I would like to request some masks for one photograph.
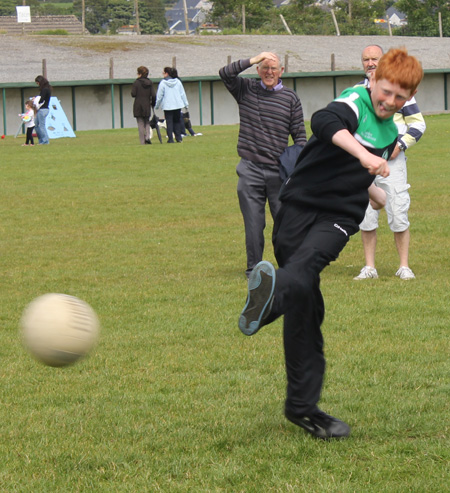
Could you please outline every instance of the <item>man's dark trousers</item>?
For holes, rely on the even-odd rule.
[[[320,286],[320,273],[330,262],[336,259],[349,240],[350,236],[358,231],[358,226],[354,220],[325,211],[311,210],[289,203],[283,203],[275,221],[273,239],[275,254],[279,267],[277,271],[274,301],[270,317],[270,321],[284,314],[284,344],[287,378],[287,388],[286,409],[293,415],[311,415],[316,409],[320,397],[325,369],[325,362],[321,329],[325,311]]]
[[[256,264],[262,260],[264,248],[264,230],[266,225],[265,214],[266,203],[268,200],[271,213],[274,220],[281,205],[278,196],[282,182],[279,173],[279,167],[274,165],[268,165],[255,163],[241,158],[236,170],[239,177],[237,189],[240,207],[244,219],[247,259],[247,276],[252,270]]]

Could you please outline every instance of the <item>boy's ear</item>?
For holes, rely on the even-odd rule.
[[[411,95],[408,100],[409,101],[414,97],[417,92],[417,89],[411,93]]]

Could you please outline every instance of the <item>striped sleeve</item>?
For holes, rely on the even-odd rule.
[[[243,99],[247,89],[248,79],[239,77],[239,74],[247,69],[251,66],[250,59],[242,59],[223,67],[219,70],[219,74],[223,82],[228,90],[233,96],[238,103]]]
[[[399,134],[399,140],[408,148],[417,143],[422,136],[426,129],[426,124],[414,97],[410,101],[406,102],[404,106],[394,115],[394,121],[398,128]]]
[[[293,99],[293,103],[291,107],[290,126],[290,133],[293,139],[294,143],[300,145],[304,146],[307,142],[303,111],[302,105],[300,100],[296,95]]]

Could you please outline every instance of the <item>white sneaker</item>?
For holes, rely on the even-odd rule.
[[[415,279],[415,276],[413,272],[409,267],[403,266],[399,268],[395,275],[399,277],[400,279],[404,280],[408,280]]]
[[[202,136],[204,134],[200,133],[196,133],[195,132],[194,137],[198,136]]]
[[[375,268],[368,266],[364,266],[361,270],[359,275],[353,278],[355,280],[373,279],[377,279],[378,277],[377,271]]]

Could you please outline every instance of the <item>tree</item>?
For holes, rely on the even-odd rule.
[[[16,15],[16,8],[17,2],[14,0],[3,0],[0,4],[0,16],[11,16]]]
[[[374,19],[379,18],[385,18],[385,14],[388,3],[384,0],[376,0],[374,1],[368,0],[339,0],[335,4],[335,12],[340,31],[342,35],[372,35],[383,34],[378,26],[374,23]],[[351,7],[351,16],[350,14]]]
[[[0,16],[15,16],[17,12],[16,11],[16,6],[22,6],[23,2],[20,0],[1,0],[0,5]],[[31,14],[36,16],[39,12],[39,8],[41,4],[36,0],[27,0],[26,5],[31,7]]]
[[[135,21],[134,2],[130,2],[126,0],[85,0],[86,10],[86,27],[91,33],[95,34],[107,30],[116,33],[119,28],[124,25],[133,25]],[[167,23],[164,14],[164,4],[162,0],[140,0],[138,5],[139,9],[140,29],[142,34],[163,34],[167,27]],[[74,0],[74,9],[81,20],[81,0]]]
[[[90,33],[95,34],[100,32],[110,19],[109,17],[108,0],[85,0],[85,27]],[[81,21],[82,14],[81,10],[82,6],[81,0],[74,0],[74,12]]]
[[[450,6],[448,1],[444,0],[399,0],[396,5],[397,9],[406,14],[407,18],[407,25],[401,28],[399,34],[410,36],[439,36],[438,12],[441,12],[443,31],[443,36],[450,37]]]
[[[276,10],[275,14],[279,19],[279,15],[282,14],[293,34],[302,35],[331,35],[335,33],[333,22],[329,11],[315,3],[311,4],[309,0],[297,0],[289,5]],[[283,32],[286,32],[283,26]]]
[[[122,0],[110,0],[108,4],[108,8],[109,18],[108,27],[111,33],[116,33],[119,28],[126,25],[134,24],[134,2],[126,2]]]
[[[222,29],[227,28],[241,28],[242,24],[242,6],[245,5],[245,17],[246,29],[252,30],[259,29],[262,25],[268,21],[270,11],[274,9],[272,0],[215,0],[210,14],[211,20],[219,25]]]
[[[267,11],[258,30],[267,33],[286,33],[286,30],[280,18],[281,13],[293,34],[302,35],[335,35],[335,29],[329,6],[307,0],[293,0],[289,5],[279,8],[273,8]],[[384,17],[387,5],[394,0],[337,0],[333,6],[339,26],[342,35],[355,35],[386,34],[374,22],[375,18]],[[228,8],[231,4],[225,0],[221,0],[221,9],[225,3]],[[235,12],[233,18],[234,23],[237,16]],[[222,23],[221,27],[226,27]]]
[[[168,28],[165,16],[165,8],[162,0],[141,0],[139,3],[140,28],[142,34],[163,34],[166,30]]]

